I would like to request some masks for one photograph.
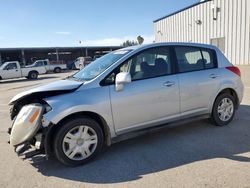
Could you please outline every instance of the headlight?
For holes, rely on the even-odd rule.
[[[30,139],[31,139],[38,130],[41,124],[41,117],[43,113],[44,109],[44,107],[40,104],[31,104],[23,107],[17,116],[14,122],[13,121],[13,126],[11,132],[10,139],[10,143],[14,146],[21,144]]]

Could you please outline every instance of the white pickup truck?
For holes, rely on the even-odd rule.
[[[18,61],[13,61],[9,62],[6,62],[0,66],[0,80],[4,79],[8,79],[25,77],[28,79],[37,79],[39,74],[44,74],[46,73],[46,69],[43,67],[21,67]]]
[[[63,70],[67,69],[67,68],[66,64],[61,63],[59,64],[60,63],[54,64],[50,63],[49,60],[45,59],[47,60],[38,60],[36,61],[32,64],[28,66],[25,67],[44,67],[46,70],[46,72],[52,72],[59,73]]]
[[[92,58],[88,56],[89,57],[78,57],[74,62],[74,68],[80,70],[92,62],[94,60]]]

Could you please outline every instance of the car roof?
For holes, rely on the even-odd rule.
[[[180,42],[162,42],[160,43],[155,43],[140,45],[132,46],[120,49],[118,50],[132,50],[132,51],[144,48],[147,48],[161,46],[188,46],[204,48],[212,49],[216,49],[218,48],[212,45],[199,43]]]
[[[6,63],[20,63],[17,61],[5,61],[7,62],[3,62]]]

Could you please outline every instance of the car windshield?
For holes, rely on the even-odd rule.
[[[83,69],[73,75],[73,78],[78,79],[76,80],[88,81],[93,79],[99,75],[112,65],[121,58],[126,55],[129,51],[127,50],[119,50],[110,53],[94,61]]]

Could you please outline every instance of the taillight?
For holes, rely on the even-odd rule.
[[[229,66],[231,67],[226,67],[226,69],[227,69],[234,73],[240,77],[241,77],[241,73],[239,68],[234,66]]]

